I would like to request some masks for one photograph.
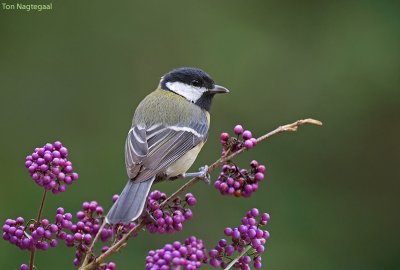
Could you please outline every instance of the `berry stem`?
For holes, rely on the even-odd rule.
[[[35,225],[41,224],[40,223],[40,222],[44,206],[46,198],[47,193],[47,189],[45,189],[43,194],[40,206],[38,212],[37,220],[35,221]],[[37,248],[33,247],[31,252],[29,266],[29,270],[33,270],[34,268],[34,263],[35,259],[36,249]]]
[[[128,239],[133,235],[139,232],[145,226],[145,222],[142,220],[138,225],[133,228],[118,241],[110,247],[107,251],[96,258],[91,263],[82,265],[78,270],[90,270],[95,268],[105,261],[109,257],[117,252],[126,246]],[[308,124],[313,125],[321,126],[323,122],[311,118],[299,120],[289,124],[281,126],[266,134],[256,139],[258,143],[269,138],[274,135],[285,132],[292,132],[297,131],[298,127]],[[193,178],[187,182],[160,204],[160,208],[162,208],[174,199],[181,194],[186,191],[195,184],[201,180],[200,178]],[[234,157],[244,152],[247,148],[242,148],[237,151],[228,155],[225,155],[217,160],[213,164],[209,166],[208,173],[212,173],[215,169],[221,166],[225,163],[230,160]]]
[[[228,270],[232,268],[237,261],[242,257],[251,249],[251,245],[249,244],[236,258],[232,260],[224,270]]]
[[[96,242],[101,234],[102,231],[107,223],[106,224],[106,219],[104,219],[102,224],[98,232],[92,242],[85,256],[85,257],[84,261],[82,265],[84,266],[88,264],[89,261],[93,254],[93,249]]]

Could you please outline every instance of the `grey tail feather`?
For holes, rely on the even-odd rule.
[[[135,220],[142,214],[146,201],[149,192],[155,177],[154,177],[142,182],[134,182],[133,180],[129,180],[118,199],[111,208],[108,213],[106,217],[106,222],[110,224],[115,224],[120,223],[127,224]]]

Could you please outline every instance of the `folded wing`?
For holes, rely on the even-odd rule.
[[[208,125],[207,121],[201,121],[184,127],[176,126],[170,126],[158,124],[149,127],[138,125],[134,125],[129,132],[127,138],[125,148],[125,159],[127,172],[130,179],[141,182],[153,177],[162,172],[186,153],[200,143],[206,140],[208,132]]]

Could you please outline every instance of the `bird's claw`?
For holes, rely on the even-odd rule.
[[[209,168],[206,164],[205,166],[199,168],[199,173],[203,174],[202,175],[198,177],[203,179],[202,180],[208,184],[210,184],[211,179],[210,174],[208,170],[209,170]]]
[[[201,167],[198,172],[194,173],[185,173],[181,175],[181,177],[186,178],[190,178],[195,177],[201,179],[207,183],[208,184],[210,184],[210,173],[208,172],[209,168],[206,164],[205,166]]]

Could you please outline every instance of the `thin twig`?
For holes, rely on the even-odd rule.
[[[84,261],[82,265],[83,266],[87,265],[90,259],[90,258],[93,254],[93,249],[96,242],[101,234],[101,233],[104,228],[104,227],[107,223],[106,224],[106,219],[104,218],[103,222],[97,233],[90,246],[86,253]]]
[[[35,221],[35,225],[38,225],[41,219],[42,214],[44,206],[45,200],[46,200],[47,190],[45,189],[43,194],[40,206],[38,211],[37,220]],[[34,246],[31,251],[30,259],[29,264],[29,270],[33,270],[35,268],[34,265],[36,250],[36,249]]]
[[[243,256],[251,249],[251,245],[248,245],[237,257],[230,262],[226,268],[224,268],[224,270],[228,270],[233,267],[235,263]]]
[[[78,270],[89,270],[93,269],[98,266],[102,263],[108,258],[112,255],[120,250],[126,245],[129,238],[133,235],[139,232],[145,225],[143,220],[132,229],[126,234],[117,242],[108,249],[107,251],[96,258],[90,263],[86,265],[82,265]],[[270,132],[258,138],[257,141],[258,143],[263,141],[269,138],[274,135],[284,132],[292,132],[297,131],[298,127],[307,124],[322,126],[322,122],[314,119],[308,118],[309,119],[299,120],[293,123],[281,126]],[[163,207],[181,194],[186,191],[190,188],[195,184],[201,180],[198,178],[193,178],[187,182],[160,204],[160,207]],[[208,173],[212,173],[214,170],[233,158],[246,150],[245,148],[241,148],[241,149],[227,156],[224,156],[220,158],[211,165],[209,166]]]

